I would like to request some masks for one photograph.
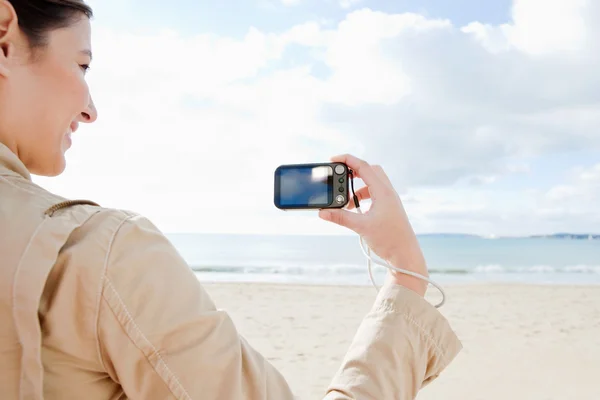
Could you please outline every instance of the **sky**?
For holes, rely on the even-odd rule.
[[[65,197],[91,199],[104,206],[132,210],[149,218],[166,233],[183,232],[313,234],[348,234],[348,230],[320,220],[314,212],[282,212],[273,206],[273,173],[280,164],[328,161],[335,154],[350,153],[383,167],[400,193],[416,233],[458,232],[485,235],[524,235],[560,232],[600,232],[600,93],[600,3],[589,0],[394,0],[171,0],[89,0],[96,13],[92,22],[94,59],[87,81],[100,114],[97,122],[80,128],[67,155],[67,170],[57,178],[33,177],[38,184]]]

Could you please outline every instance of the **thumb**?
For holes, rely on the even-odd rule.
[[[319,211],[319,217],[324,220],[332,222],[338,225],[343,226],[352,230],[358,233],[362,224],[362,217],[364,216],[353,212],[342,209],[323,209]]]

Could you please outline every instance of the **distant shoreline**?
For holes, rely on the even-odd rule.
[[[508,238],[519,239],[526,239],[530,238],[535,239],[552,239],[575,240],[600,240],[600,234],[585,234],[563,233],[535,235],[517,236],[496,236],[488,235],[490,236],[472,234],[448,233],[433,233],[429,234],[418,234],[419,237],[456,237],[492,239],[504,239]]]
[[[544,235],[540,235],[530,236],[532,238],[550,238],[563,239],[586,240],[600,240],[600,234],[570,234],[565,234]]]
[[[487,235],[459,233],[417,233],[417,237],[460,238],[491,239],[548,239],[571,240],[600,240],[600,234],[589,234],[561,233],[549,234],[527,235],[517,235],[513,236],[505,235]],[[302,234],[280,233],[252,233],[206,232],[166,232],[167,235],[175,237],[183,235],[218,236],[235,236],[246,237],[250,236],[271,237],[277,237],[286,236],[293,237],[298,236],[302,237],[306,236],[339,237],[351,237],[355,235],[351,233],[345,234]]]

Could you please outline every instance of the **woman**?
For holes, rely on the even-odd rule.
[[[0,386],[6,399],[253,399],[293,399],[292,392],[282,375],[240,336],[228,315],[217,308],[182,258],[152,223],[142,217],[127,212],[102,208],[91,201],[70,201],[50,193],[32,183],[30,174],[56,176],[65,169],[64,155],[80,123],[93,123],[98,116],[84,79],[91,60],[90,25],[91,10],[80,0],[0,0],[0,345]],[[462,347],[444,318],[423,297],[427,285],[409,276],[390,274],[368,316],[363,321],[340,368],[323,395],[327,399],[413,399],[421,387],[439,375]],[[321,217],[363,234],[372,250],[392,263],[426,275],[425,261],[397,194],[383,170],[349,155],[334,159],[348,164],[369,187],[358,192],[360,198],[374,197],[371,211],[363,216],[347,210],[320,213]]]

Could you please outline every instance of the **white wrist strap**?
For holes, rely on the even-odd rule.
[[[376,290],[380,291],[376,284],[372,272],[372,262],[393,271],[412,276],[430,283],[440,291],[442,295],[442,300],[434,307],[439,308],[446,303],[446,294],[442,287],[429,278],[411,271],[395,267],[387,263],[381,262],[373,259],[370,254],[370,250],[364,242],[362,235],[359,238],[361,248],[368,261],[368,270],[371,281]],[[354,173],[350,168],[349,172],[351,188],[354,204],[356,209],[359,214],[362,214],[359,201],[354,190]]]
[[[439,308],[444,305],[446,300],[446,296],[445,292],[441,286],[429,278],[411,271],[403,269],[393,266],[388,263],[381,262],[372,258],[370,248],[365,244],[362,236],[359,237],[360,245],[364,255],[367,257],[368,263],[368,271],[370,279],[373,285],[378,292],[379,289],[375,282],[372,271],[372,263],[376,264],[397,272],[408,275],[412,276],[425,281],[429,283],[438,289],[442,295],[442,300],[434,307]],[[357,211],[359,213],[363,213],[358,206]]]

